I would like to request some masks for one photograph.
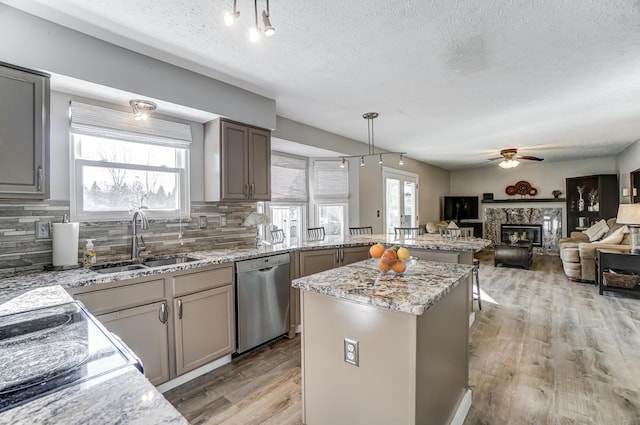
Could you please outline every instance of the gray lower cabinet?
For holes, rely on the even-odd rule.
[[[98,320],[111,332],[119,336],[142,360],[145,375],[153,385],[159,385],[169,380],[169,350],[167,316],[167,308],[166,301],[156,303],[96,316]]]
[[[49,197],[49,96],[50,84],[48,75],[7,64],[0,63],[0,134],[0,198],[35,199],[45,199]]]
[[[75,288],[68,290],[75,298],[80,301],[104,324],[107,329],[120,337],[140,358],[143,364],[146,377],[156,386],[235,351],[235,292],[233,267],[230,263],[185,271],[178,271],[141,278]]]
[[[302,277],[328,270],[337,267],[361,261],[369,258],[369,246],[363,246],[359,247],[352,247],[333,249],[325,249],[299,252],[298,258],[291,262],[295,265],[292,269],[291,279]],[[300,291],[292,287],[291,296],[291,329],[289,335],[293,337],[295,328],[301,323],[300,296]]]
[[[174,299],[174,311],[176,358],[176,374],[180,375],[235,351],[234,312],[234,292],[232,284],[217,288],[199,292]]]
[[[299,265],[300,272],[299,277],[306,276],[328,270],[332,268],[341,266],[364,260],[369,258],[369,245],[362,247],[355,247],[332,249],[326,249],[300,252],[299,256],[300,266]]]

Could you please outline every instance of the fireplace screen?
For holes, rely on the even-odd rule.
[[[533,242],[533,246],[542,246],[542,225],[536,224],[501,224],[501,241],[504,243],[509,243],[511,235],[515,235],[520,240],[530,240]]]

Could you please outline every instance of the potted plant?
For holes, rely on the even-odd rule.
[[[554,198],[558,198],[562,193],[562,191],[560,190],[554,190],[550,193],[552,194]]]

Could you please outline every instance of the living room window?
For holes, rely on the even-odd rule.
[[[189,148],[191,141],[190,125],[152,118],[146,121],[134,121],[133,114],[72,101],[70,129],[72,145],[71,204],[74,219],[84,221],[91,219],[113,220],[128,219],[131,209],[144,208],[150,218],[177,218],[189,215]]]

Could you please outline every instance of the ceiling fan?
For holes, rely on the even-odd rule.
[[[545,159],[537,157],[526,155],[522,155],[516,156],[518,152],[516,148],[508,148],[500,151],[500,157],[491,158],[488,160],[492,161],[502,159],[502,160],[498,165],[502,168],[514,168],[519,165],[518,159],[538,161],[542,161]]]

